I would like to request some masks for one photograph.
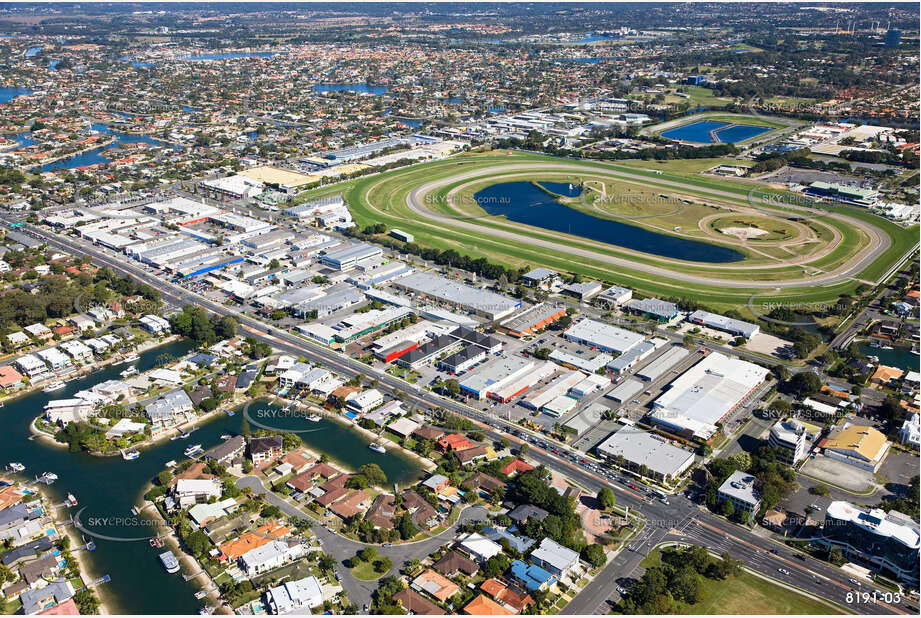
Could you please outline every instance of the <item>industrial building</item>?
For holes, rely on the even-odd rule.
[[[624,304],[624,308],[631,313],[664,322],[668,322],[676,317],[679,311],[677,305],[674,303],[655,298],[647,298],[643,299],[632,299]]]
[[[247,177],[238,175],[201,181],[198,186],[205,191],[215,196],[239,200],[251,198],[263,193],[263,184]]]
[[[668,389],[653,402],[653,407],[648,416],[653,422],[667,430],[687,438],[708,441],[717,431],[716,424],[720,422],[741,402],[765,380],[768,370],[752,363],[713,352],[673,381]]]
[[[474,345],[469,345],[456,352],[446,357],[438,362],[438,367],[443,370],[455,375],[462,373],[476,364],[484,360],[487,356],[486,350]]]
[[[507,331],[509,335],[520,338],[525,336],[534,334],[560,319],[566,314],[566,309],[562,307],[541,303],[530,307],[521,313],[501,322],[501,327]]]
[[[554,399],[566,393],[573,387],[580,383],[585,378],[585,374],[578,371],[567,371],[556,377],[548,384],[534,391],[526,397],[521,400],[521,405],[534,410],[539,410]]]
[[[591,319],[584,319],[569,327],[563,335],[565,339],[575,342],[595,347],[607,352],[614,352],[621,354],[634,347],[644,340],[644,335]]]
[[[461,390],[477,399],[483,399],[493,392],[529,373],[535,368],[535,361],[519,357],[511,357],[504,359],[499,359],[477,371],[477,372],[460,382]]]
[[[592,356],[572,354],[561,349],[556,349],[549,355],[549,359],[565,367],[581,370],[592,374],[603,368],[614,359],[612,356],[603,352],[596,354]]]
[[[685,348],[680,346],[672,346],[661,355],[636,372],[636,376],[645,381],[651,382],[656,380],[667,372],[675,365],[691,353]]]
[[[509,315],[521,307],[521,302],[496,293],[466,285],[440,276],[427,273],[416,272],[394,281],[393,285],[399,289],[410,292],[424,298],[430,298],[453,308],[461,309],[492,320],[498,320]]]
[[[659,347],[666,344],[667,340],[657,338],[648,341],[644,341],[607,363],[606,367],[615,373],[620,374],[646,358]]]
[[[399,366],[406,368],[414,368],[433,360],[439,355],[449,353],[453,350],[462,347],[462,342],[454,337],[445,335],[438,335],[427,342],[400,355],[395,359],[395,363]]]
[[[321,262],[325,265],[338,270],[343,271],[374,262],[379,261],[383,254],[382,248],[365,243],[357,243],[342,247],[329,251],[321,257]]]
[[[377,331],[413,315],[413,311],[409,308],[399,307],[392,307],[387,309],[377,310],[371,310],[364,313],[358,313],[345,317],[334,327],[337,331],[336,340],[342,343],[347,343],[373,332]]]
[[[730,333],[735,336],[740,336],[750,339],[759,333],[760,329],[759,325],[735,319],[701,310],[697,310],[688,316],[688,320],[693,323]]]
[[[868,471],[876,472],[882,464],[888,452],[890,445],[885,435],[873,427],[846,423],[841,427],[833,430],[819,444],[826,456]]]
[[[662,482],[669,482],[679,477],[693,465],[695,458],[693,452],[668,444],[663,438],[628,425],[617,430],[596,447],[597,453],[612,462],[622,462],[630,470],[647,476]]]
[[[620,306],[632,299],[632,290],[618,286],[613,286],[605,290],[595,298],[595,302],[607,305],[607,306],[614,307]]]

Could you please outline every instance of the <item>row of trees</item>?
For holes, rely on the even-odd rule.
[[[172,332],[187,337],[200,344],[212,345],[222,340],[235,337],[238,324],[236,319],[230,316],[223,316],[213,315],[200,306],[186,305],[181,312],[171,316],[169,320]]]

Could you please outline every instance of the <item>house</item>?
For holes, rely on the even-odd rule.
[[[48,348],[43,350],[39,350],[36,354],[42,360],[54,371],[60,371],[72,366],[72,360],[57,348]]]
[[[348,400],[346,404],[347,408],[359,414],[364,414],[377,407],[383,404],[384,401],[382,392],[372,388],[362,392]]]
[[[563,546],[549,538],[544,537],[537,548],[532,552],[530,557],[533,562],[558,577],[562,577],[570,573],[578,566],[579,560],[579,554],[573,550]]]
[[[434,493],[438,493],[450,485],[450,480],[446,475],[436,474],[431,476],[422,483],[423,486],[428,488]]]
[[[30,339],[26,333],[22,331],[18,331],[9,333],[6,337],[11,346],[15,348],[18,348],[29,343]]]
[[[431,567],[446,577],[452,577],[458,573],[462,573],[470,577],[478,572],[479,568],[477,563],[452,550],[447,553]]]
[[[329,510],[337,515],[345,521],[363,512],[368,506],[370,499],[370,495],[363,490],[353,490],[348,492],[344,497],[329,505]]]
[[[469,615],[512,615],[515,613],[510,611],[503,606],[483,594],[479,594],[462,609],[463,613]]]
[[[28,615],[37,614],[52,607],[65,602],[71,599],[75,593],[73,588],[69,581],[63,582],[52,582],[41,588],[27,590],[21,593],[20,598],[23,614]]]
[[[74,360],[72,361],[81,363],[91,361],[93,357],[92,350],[86,345],[84,343],[77,340],[72,340],[61,343],[60,348],[65,352]]]
[[[417,492],[411,489],[407,489],[401,495],[404,507],[411,515],[411,519],[415,526],[424,530],[429,530],[438,524],[439,518],[436,509]]]
[[[26,326],[23,328],[30,336],[40,342],[51,340],[54,336],[50,328],[49,328],[43,324],[38,323]]]
[[[75,329],[81,332],[94,330],[96,328],[96,324],[90,317],[78,314],[68,318],[67,322],[71,324]]]
[[[238,504],[234,498],[227,498],[224,500],[211,503],[202,503],[196,504],[189,509],[188,514],[195,528],[199,528],[204,527],[207,523],[233,513],[237,510]]]
[[[475,445],[461,434],[449,434],[440,439],[437,444],[438,449],[442,452],[446,453],[452,451],[457,451],[471,448]]]
[[[0,367],[0,388],[5,389],[19,389],[23,384],[23,376],[11,366],[5,365]]]
[[[490,578],[481,584],[480,589],[505,608],[515,614],[520,613],[530,606],[534,604],[534,600],[529,593],[522,594],[495,578]]]
[[[524,535],[520,536],[514,534],[507,529],[495,528],[487,526],[480,531],[491,540],[501,544],[503,540],[507,542],[509,546],[520,554],[524,554],[532,548],[537,541]]]
[[[237,435],[226,440],[222,443],[210,449],[203,454],[202,458],[214,461],[223,465],[227,465],[244,452],[246,445],[245,440],[243,436]]]
[[[505,475],[510,477],[516,474],[526,472],[534,469],[534,466],[519,458],[517,458],[507,463],[500,468],[500,472]]]
[[[394,602],[398,602],[407,613],[415,615],[444,615],[444,610],[427,599],[411,588],[404,588],[392,596]]]
[[[876,370],[870,378],[870,383],[881,386],[887,386],[894,381],[899,379],[903,376],[904,372],[900,369],[883,365],[879,365]]]
[[[282,456],[283,452],[283,440],[282,436],[268,436],[262,437],[252,438],[249,443],[250,458],[254,465],[258,465],[272,461]]]
[[[193,410],[194,406],[187,393],[181,389],[177,389],[164,394],[158,399],[152,402],[145,407],[145,414],[153,425],[167,426],[172,424],[182,415]]]
[[[240,567],[247,575],[252,576],[269,571],[301,557],[304,553],[304,546],[297,540],[286,541],[274,540],[251,550],[240,556],[237,562]]]
[[[198,503],[206,502],[211,498],[220,498],[222,492],[220,481],[213,479],[179,479],[172,489],[173,496],[178,502],[181,508]]]
[[[253,531],[248,531],[237,538],[223,543],[218,546],[220,561],[236,561],[244,554],[269,542],[286,537],[291,532],[288,528],[275,521],[269,521]]]
[[[459,538],[457,543],[461,549],[474,559],[481,563],[502,552],[502,547],[479,533],[473,532]]]
[[[419,591],[424,591],[437,600],[444,603],[459,591],[459,586],[442,575],[432,569],[428,569],[413,580],[411,584],[412,588]]]
[[[543,521],[549,514],[545,509],[528,504],[524,504],[518,506],[507,514],[509,517],[518,524],[522,524],[531,519],[538,521]]]
[[[290,581],[270,589],[266,594],[267,601],[272,613],[278,615],[282,615],[294,613],[312,613],[297,610],[311,610],[323,604],[323,595],[319,580],[314,575],[297,580]]]
[[[364,519],[371,522],[377,529],[393,529],[393,520],[396,513],[395,496],[381,493],[377,496],[371,506],[365,514]]]
[[[32,380],[41,379],[50,375],[50,371],[45,362],[35,355],[31,354],[27,354],[16,359],[15,364],[19,369],[23,373]]]
[[[405,417],[401,417],[392,422],[388,427],[388,430],[403,438],[409,437],[411,435],[420,427],[419,423],[410,419]]]
[[[470,448],[455,451],[455,454],[462,465],[465,465],[481,459],[486,459],[489,454],[489,449],[484,446],[474,446]]]
[[[436,427],[430,426],[421,426],[414,430],[412,435],[417,439],[422,440],[427,440],[432,442],[436,442],[444,436],[444,431]]]
[[[490,494],[505,487],[506,483],[497,478],[482,472],[477,472],[462,483],[462,487],[469,490],[475,490],[483,493]]]
[[[512,577],[527,589],[533,591],[548,589],[556,583],[557,579],[553,574],[537,565],[528,564],[520,560],[516,560],[511,563],[510,573]]]

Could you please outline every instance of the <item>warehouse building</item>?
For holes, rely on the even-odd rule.
[[[644,385],[639,381],[633,378],[628,378],[619,384],[609,392],[605,396],[619,403],[625,403],[633,398],[638,394],[644,390]]]
[[[623,426],[596,447],[596,453],[614,463],[622,462],[625,467],[630,470],[661,482],[670,482],[680,477],[693,465],[695,458],[694,453],[667,443],[663,438],[631,426]]]
[[[603,304],[610,307],[618,307],[632,299],[632,290],[618,286],[612,286],[597,296],[595,302],[599,304]]]
[[[584,319],[568,328],[563,335],[567,340],[595,347],[607,352],[614,352],[621,354],[631,349],[644,340],[644,335],[591,319]]]
[[[700,310],[692,313],[688,318],[690,322],[726,332],[736,336],[742,336],[749,340],[759,333],[760,329],[759,325]]]
[[[262,183],[246,177],[237,175],[199,182],[199,187],[213,196],[238,200],[243,199],[248,199],[257,196],[263,192],[263,185]]]
[[[582,301],[586,302],[591,300],[597,296],[602,292],[603,287],[600,283],[592,281],[592,282],[573,283],[566,285],[562,288],[562,293],[577,298]]]
[[[634,299],[627,302],[624,306],[626,310],[634,314],[664,322],[670,321],[677,316],[679,311],[676,304],[656,298],[647,298],[643,299]]]
[[[649,341],[644,341],[611,361],[607,364],[607,368],[618,375],[646,358],[659,347],[666,344],[666,340],[657,338]]]
[[[673,381],[668,389],[654,401],[649,417],[653,422],[667,430],[680,436],[707,441],[717,432],[716,424],[722,421],[731,411],[760,385],[768,374],[768,370],[752,363],[713,352]]]
[[[413,311],[409,308],[399,307],[392,307],[387,309],[377,310],[371,310],[364,313],[358,313],[345,317],[334,327],[337,331],[336,339],[342,343],[348,343],[368,334],[378,331],[413,315]]]
[[[526,335],[531,335],[555,322],[566,315],[566,308],[542,303],[527,309],[521,313],[502,322],[501,327],[507,331],[509,335],[520,338]]]
[[[390,236],[391,236],[403,242],[410,243],[414,241],[414,237],[411,233],[404,232],[395,228],[390,231]]]
[[[437,363],[439,368],[454,375],[457,375],[464,372],[476,364],[486,359],[488,353],[484,349],[474,345],[469,345],[456,352],[446,357]]]
[[[467,343],[475,345],[484,349],[491,354],[496,354],[501,350],[503,343],[500,339],[477,331],[472,328],[462,325],[451,332],[451,335]]]
[[[578,371],[567,371],[553,379],[550,383],[534,391],[525,398],[520,401],[523,406],[533,410],[539,410],[551,401],[557,397],[565,394],[573,387],[580,383],[585,378],[585,374]]]
[[[453,308],[460,309],[493,320],[498,320],[509,315],[522,306],[520,301],[482,289],[470,286],[436,275],[417,272],[394,281],[393,285],[399,289],[410,292],[424,298],[430,298]]]
[[[427,342],[402,354],[396,358],[394,362],[399,366],[406,368],[415,368],[434,360],[438,355],[447,354],[456,349],[461,347],[462,343],[457,339],[453,337],[444,335],[438,335]]]
[[[673,346],[664,353],[641,369],[637,371],[635,375],[645,381],[651,382],[656,380],[667,372],[674,366],[690,354],[686,348],[679,346]]]
[[[501,388],[505,385],[514,382],[535,368],[535,361],[519,357],[511,357],[504,359],[499,359],[479,370],[474,374],[459,383],[461,390],[479,400],[486,398],[490,393]]]
[[[357,243],[329,251],[321,257],[321,263],[335,269],[342,271],[348,270],[363,265],[378,261],[382,258],[383,253],[381,248],[365,243]]]
[[[583,355],[572,354],[561,349],[556,349],[549,355],[549,359],[564,367],[578,369],[592,374],[603,368],[614,359],[612,356],[603,352],[590,357]]]

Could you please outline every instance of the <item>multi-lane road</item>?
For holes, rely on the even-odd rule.
[[[719,552],[726,551],[753,571],[864,614],[918,614],[917,602],[902,600],[900,605],[874,602],[847,604],[847,593],[855,589],[849,575],[827,564],[810,558],[796,559],[793,551],[769,538],[764,538],[714,515],[679,495],[671,496],[667,505],[641,491],[635,491],[564,457],[565,447],[559,446],[560,455],[539,446],[539,439],[532,438],[528,457],[568,477],[588,492],[596,492],[605,485],[616,489],[618,503],[642,514],[647,523],[639,539],[634,539],[565,609],[566,614],[589,614],[607,610],[607,603],[618,596],[612,581],[634,575],[644,555],[657,544],[664,541],[697,543]],[[277,331],[246,314],[209,300],[155,276],[143,268],[74,238],[63,239],[37,226],[25,225],[26,232],[65,252],[82,251],[98,264],[135,278],[157,289],[166,300],[177,306],[200,305],[215,313],[237,317],[244,333],[270,344],[281,352],[304,357],[350,377],[360,374],[375,378],[384,391],[405,393],[407,400],[423,410],[442,408],[468,417],[482,425],[490,439],[517,439],[510,432],[519,428],[501,419],[419,388],[344,355],[284,331]],[[875,589],[868,581],[858,590],[871,593]],[[7,224],[17,221],[8,215],[0,216]],[[787,570],[789,575],[780,573],[779,568]]]

